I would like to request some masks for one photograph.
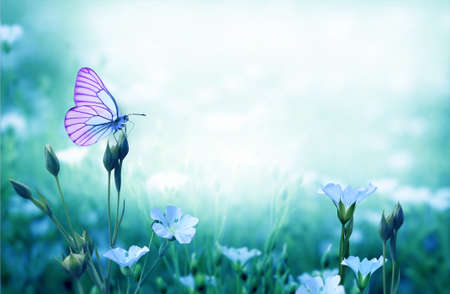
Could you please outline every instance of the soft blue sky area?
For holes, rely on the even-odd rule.
[[[299,183],[313,192],[330,180],[357,185],[373,181],[384,196],[414,202],[430,201],[437,208],[448,207],[450,195],[449,136],[448,128],[450,107],[449,67],[450,10],[446,2],[373,2],[340,4],[287,1],[243,4],[239,2],[159,1],[113,2],[81,2],[76,8],[63,2],[49,1],[40,5],[29,2],[22,10],[19,4],[8,1],[14,16],[3,15],[4,23],[22,25],[24,33],[15,50],[3,59],[5,68],[22,68],[24,77],[31,72],[43,75],[39,80],[48,94],[38,95],[29,85],[29,103],[33,105],[33,116],[28,116],[16,104],[3,101],[2,126],[14,124],[21,133],[33,132],[35,141],[53,144],[63,160],[77,168],[89,161],[97,162],[103,151],[106,140],[88,149],[73,146],[63,130],[64,111],[72,106],[74,80],[77,70],[84,65],[95,69],[116,99],[122,112],[145,112],[150,116],[133,118],[135,125],[130,134],[131,151],[127,167],[145,181],[143,189],[183,189],[184,185],[221,186],[229,200],[240,193],[241,185],[261,191],[273,190],[274,182],[280,186]],[[63,75],[54,76],[48,69],[40,71],[29,57],[39,52],[38,60],[62,71]],[[51,95],[53,86],[58,88],[57,95]],[[48,137],[49,128],[54,137],[50,143]]]

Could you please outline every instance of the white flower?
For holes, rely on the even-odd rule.
[[[145,246],[141,248],[132,244],[128,251],[119,247],[112,249],[108,250],[107,252],[102,255],[118,264],[122,267],[126,267],[126,266],[130,267],[134,265],[139,259],[149,251],[149,248]]]
[[[359,272],[362,276],[364,278],[368,275],[372,274],[379,268],[383,265],[383,258],[381,255],[378,259],[374,258],[370,260],[366,258],[364,258],[361,262],[359,257],[351,256],[347,258],[345,258],[342,262],[342,264],[347,266],[351,268],[357,277]]]
[[[338,269],[336,268],[334,269],[326,269],[322,271],[314,270],[311,274],[307,273],[303,273],[302,275],[298,276],[298,281],[299,279],[300,283],[303,283],[308,280],[318,276],[324,278],[322,279],[326,279],[326,278],[338,275]]]
[[[186,276],[180,276],[179,279],[180,283],[186,287],[192,290],[194,290],[195,284],[195,280],[192,274],[190,274]],[[217,284],[216,280],[214,276],[206,276],[206,284],[209,285],[216,286]]]
[[[160,237],[165,238],[170,240],[174,238],[181,244],[189,244],[192,240],[196,232],[194,226],[198,223],[199,219],[190,215],[186,215],[182,216],[182,210],[174,206],[167,206],[164,215],[160,208],[156,208],[151,211],[151,215],[152,219],[156,221],[152,226],[153,231]]]
[[[224,246],[219,246],[223,254],[228,258],[234,263],[240,262],[241,265],[243,265],[250,259],[256,256],[257,256],[261,255],[261,251],[257,249],[252,249],[249,251],[247,247],[237,248],[228,248]]]
[[[8,42],[6,43],[10,44],[14,43],[17,39],[21,37],[23,33],[23,30],[21,26],[17,25],[0,25],[0,40],[3,41]]]
[[[330,276],[326,278],[319,277],[321,276],[307,278],[306,276],[302,275],[302,285],[297,289],[296,294],[346,294],[343,286],[339,285],[340,279],[340,275]]]
[[[336,206],[339,207],[339,202],[342,202],[346,208],[348,208],[355,203],[359,203],[368,196],[375,192],[377,188],[370,183],[367,188],[362,188],[358,187],[354,188],[350,186],[347,186],[344,191],[339,184],[330,183],[323,187],[322,186],[322,191],[329,197],[330,197]]]

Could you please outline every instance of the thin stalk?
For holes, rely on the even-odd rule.
[[[126,294],[129,294],[130,286],[130,278],[131,277],[127,276],[127,285]]]
[[[343,223],[341,226],[341,232],[339,248],[339,262],[338,266],[339,270],[339,276],[341,277],[340,284],[343,285],[344,283],[344,269],[342,263],[344,256],[344,249],[345,235],[344,237],[345,226]]]
[[[135,293],[137,293],[137,292],[141,286],[142,281],[142,277],[145,271],[148,259],[148,255],[150,254],[147,254],[144,260],[144,263],[140,274],[139,277],[137,284]],[[149,242],[148,248],[151,249],[152,240],[153,240],[154,233],[152,230],[152,234],[150,239]]]
[[[65,239],[68,244],[68,245],[72,246],[72,242],[69,235],[61,224],[56,218],[54,215],[49,215],[50,218],[54,223],[61,234]]]
[[[108,225],[109,241],[111,248],[112,246],[112,239],[111,224],[111,220],[110,197],[111,178],[111,173],[112,172],[108,171],[108,184],[107,203],[107,207],[108,221]]]
[[[78,293],[80,294],[84,294],[84,292],[81,284],[79,279],[76,279],[75,282],[77,290]]]
[[[67,221],[71,232],[74,237],[74,230],[72,226],[72,225],[68,211],[67,207],[65,203],[64,197],[60,184],[58,176],[55,176],[55,178],[59,194],[63,205]]]
[[[240,277],[238,272],[237,274],[236,272],[236,293],[238,294],[242,293],[241,292]]]
[[[143,280],[144,281],[150,275],[159,263],[161,260],[163,256],[158,254],[158,256],[157,258],[152,265],[148,272],[148,273],[142,275],[144,276],[139,282],[134,293],[135,294],[139,293],[139,291]],[[166,239],[163,250],[160,251],[165,252],[166,249],[169,244],[169,243]],[[142,272],[143,274],[143,271]]]
[[[394,294],[394,288],[395,272],[395,267],[396,263],[393,259],[392,261],[392,265],[391,282],[391,288],[390,293],[393,294]]]
[[[120,198],[120,189],[117,193],[117,201],[116,214],[116,218],[114,231],[112,239],[112,246],[114,246],[115,242],[116,241],[119,228],[120,224],[119,223],[119,216]]]
[[[386,243],[387,242],[383,241],[383,264],[382,268],[383,282],[383,294],[386,294],[386,271],[385,267],[386,251]]]

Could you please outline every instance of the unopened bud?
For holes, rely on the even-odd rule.
[[[119,192],[121,188],[121,164],[117,162],[117,163],[114,169],[114,177],[116,189]]]
[[[87,264],[87,260],[86,256],[83,251],[79,253],[76,253],[70,252],[70,254],[61,261],[57,260],[66,271],[67,272],[71,275],[76,278],[78,278],[82,275],[86,268]]]
[[[392,218],[390,217],[386,217],[383,211],[379,227],[379,232],[380,236],[383,241],[387,241],[388,239],[392,237],[393,231],[393,227]]]
[[[24,184],[20,182],[10,179],[9,180],[10,182],[17,194],[23,198],[27,199],[31,199],[32,197],[32,193],[30,189]]]
[[[123,160],[125,158],[129,151],[129,146],[128,141],[126,135],[122,136],[122,139],[119,146],[118,154],[120,159]]]
[[[403,210],[399,202],[398,202],[395,207],[393,213],[393,226],[396,231],[401,227],[404,221],[404,215]]]
[[[46,163],[46,167],[49,172],[54,176],[57,177],[60,169],[60,166],[59,161],[51,146],[48,144],[47,144],[44,149]]]
[[[85,230],[83,230],[81,235],[77,233],[75,233],[75,240],[77,245],[82,249],[89,254],[92,252],[93,248],[93,243],[92,241]]]
[[[109,141],[107,144],[103,158],[103,162],[105,169],[109,172],[111,172],[114,168],[116,164],[117,158],[117,154],[118,153],[114,154],[113,153],[109,145]]]

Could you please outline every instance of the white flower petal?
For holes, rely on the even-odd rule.
[[[127,251],[121,248],[113,248],[115,249],[111,249],[104,253],[103,256],[113,261],[123,267],[127,265],[126,255]]]
[[[173,235],[167,228],[167,227],[162,224],[158,223],[154,223],[152,226],[153,231],[160,237],[168,239],[170,239],[174,236]]]
[[[189,244],[193,238],[195,234],[195,228],[187,228],[189,229],[181,230],[177,230],[175,233],[175,237],[180,244]]]
[[[359,257],[352,256],[348,256],[350,257],[344,259],[342,262],[342,264],[347,266],[351,268],[355,274],[356,276],[358,273],[360,261]]]
[[[187,215],[182,216],[180,220],[180,227],[182,228],[186,228],[195,226],[198,223],[199,219],[190,215],[187,214]]]
[[[335,204],[337,207],[341,199],[342,195],[342,190],[340,185],[338,184],[329,183],[324,187],[322,187],[322,191],[329,197],[330,197]]]
[[[163,214],[162,210],[159,208],[153,208],[151,212],[151,217],[154,221],[155,220],[159,221],[165,225],[167,225],[167,223],[166,219]]]
[[[182,215],[182,211],[181,209],[174,206],[167,206],[166,209],[165,215],[169,226],[173,225],[176,222],[174,221],[179,221]]]

